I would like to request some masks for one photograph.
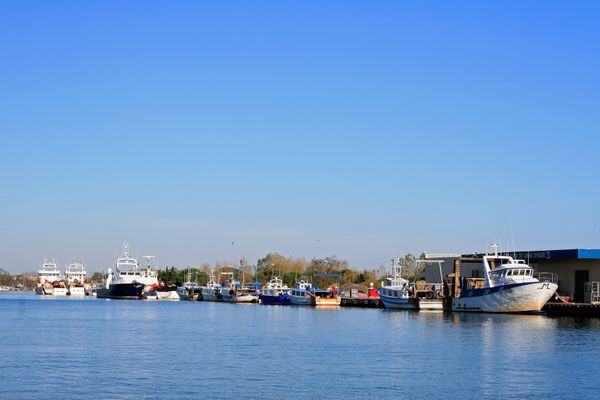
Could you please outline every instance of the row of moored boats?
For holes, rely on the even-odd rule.
[[[285,285],[281,277],[275,276],[263,287],[257,282],[246,284],[237,280],[231,272],[223,272],[225,282],[220,284],[212,270],[206,284],[201,286],[189,280],[181,286],[165,285],[159,282],[157,271],[151,267],[152,256],[146,257],[146,266],[141,268],[136,259],[130,256],[128,244],[124,243],[122,256],[117,258],[113,269],[109,267],[103,285],[94,287],[85,282],[85,267],[80,263],[70,263],[62,277],[55,262],[45,261],[39,272],[39,280],[36,293],[56,296],[65,295],[83,296],[91,293],[99,298],[118,299],[196,300],[240,303],[259,303],[267,305],[303,305],[321,307],[335,307],[340,305],[343,297],[354,297],[353,291],[340,293],[338,288],[332,286],[326,289],[320,289],[307,280],[300,280],[291,288]],[[386,308],[439,311],[444,310],[480,312],[539,312],[557,290],[557,283],[538,280],[531,269],[524,261],[496,253],[492,255],[483,255],[476,261],[481,264],[482,278],[462,278],[456,273],[443,277],[441,264],[438,264],[440,281],[435,283],[411,282],[402,277],[399,257],[392,261],[391,273],[376,292],[371,289],[367,298],[378,298]]]

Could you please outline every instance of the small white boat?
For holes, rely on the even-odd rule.
[[[381,288],[377,291],[382,302],[385,308],[394,309],[405,309],[409,310],[413,309],[417,309],[418,304],[415,298],[412,297],[410,292],[411,290],[408,280],[401,277],[401,271],[400,258],[397,257],[392,260],[391,275],[386,278]]]
[[[160,286],[155,290],[158,301],[159,300],[179,301],[180,297],[177,291],[177,287],[174,285],[163,285],[165,286]]]

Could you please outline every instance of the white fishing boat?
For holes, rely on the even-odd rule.
[[[408,280],[401,277],[401,271],[402,267],[400,263],[400,258],[398,256],[392,260],[391,273],[384,281],[381,288],[377,291],[382,302],[385,308],[394,309],[417,309],[417,302],[411,295],[411,288]]]
[[[479,312],[510,313],[524,313],[539,312],[556,291],[558,286],[555,282],[541,281],[534,277],[534,270],[522,260],[516,260],[509,256],[498,255],[498,246],[494,243],[494,255],[484,255],[481,259],[483,270],[483,278],[462,278],[459,295],[452,298],[452,311]]]
[[[38,271],[38,275],[36,287],[35,292],[40,295],[54,295],[54,286],[58,284],[62,279],[60,271],[55,260],[51,260],[44,259],[44,261],[41,265]]]
[[[86,292],[85,285],[86,271],[85,267],[83,263],[76,262],[72,262],[66,267],[65,272],[65,279],[67,284],[68,294],[72,296],[85,296]]]
[[[315,299],[314,290],[312,284],[303,280],[301,280],[294,285],[294,286],[288,293],[288,299],[291,304],[296,305],[304,305],[315,306]]]

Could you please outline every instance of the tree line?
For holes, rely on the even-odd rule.
[[[309,260],[302,257],[285,256],[278,253],[272,252],[258,259],[255,265],[250,265],[246,259],[242,258],[239,262],[219,261],[213,264],[205,263],[198,267],[190,267],[178,268],[171,266],[159,271],[159,278],[163,283],[180,285],[188,280],[200,284],[206,284],[212,270],[216,281],[222,283],[232,274],[238,279],[248,283],[256,281],[264,284],[275,276],[281,277],[284,283],[290,287],[301,279],[311,279],[319,274],[326,274],[337,275],[337,279],[333,277],[320,277],[316,284],[323,285],[337,284],[341,285],[349,283],[379,286],[378,282],[382,281],[389,271],[388,265],[375,268],[351,268],[348,261],[332,256],[321,258],[313,258]],[[403,277],[410,279],[418,279],[422,271],[419,268],[414,255],[406,253],[401,259]]]

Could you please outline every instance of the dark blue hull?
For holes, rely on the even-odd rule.
[[[284,305],[291,304],[287,295],[260,295],[259,297],[261,304],[268,305]]]
[[[122,299],[138,299],[142,298],[142,292],[145,284],[137,283],[119,283],[117,284],[110,284],[108,289],[97,289],[97,298]]]

